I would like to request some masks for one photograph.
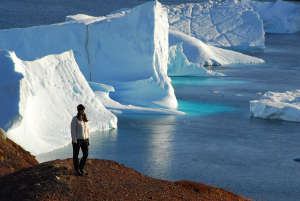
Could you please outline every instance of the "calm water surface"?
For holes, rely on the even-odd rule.
[[[300,89],[300,34],[286,35],[273,35],[266,35],[266,50],[247,53],[264,59],[267,63],[256,65],[235,65],[215,68],[215,70],[226,74],[226,77],[211,78],[191,77],[177,77],[172,79],[176,95],[179,100],[179,109],[188,113],[183,116],[161,115],[133,115],[119,116],[118,129],[105,132],[94,133],[91,140],[90,153],[89,157],[115,160],[150,176],[170,180],[192,180],[223,188],[256,200],[275,201],[295,201],[300,200],[300,164],[292,160],[300,157],[300,123],[294,123],[281,121],[256,119],[250,117],[249,110],[249,100],[257,99],[265,92],[269,90],[282,92],[288,90]],[[36,157],[41,161],[50,160],[58,158],[68,158],[72,156],[72,150],[70,145],[64,148]]]

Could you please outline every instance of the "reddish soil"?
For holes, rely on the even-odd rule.
[[[6,176],[0,177],[0,201],[52,201],[56,200],[59,201],[108,200],[112,201],[121,200],[126,200],[130,201],[139,200],[167,200],[212,201],[245,201],[246,199],[232,193],[220,189],[189,181],[171,182],[152,178],[139,173],[133,169],[112,161],[96,159],[89,159],[86,164],[87,176],[76,176],[74,173],[71,159],[46,162],[29,168],[25,168],[19,171]]]
[[[26,151],[20,146],[15,143],[9,139],[8,138],[4,139],[5,134],[1,128],[0,130],[0,176],[2,176],[16,171],[21,169],[25,167],[29,167],[38,164],[38,161],[30,153]]]

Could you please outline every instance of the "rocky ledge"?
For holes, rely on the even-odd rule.
[[[0,177],[0,201],[20,201],[24,200],[37,201],[61,201],[104,200],[109,200],[113,201],[120,200],[126,200],[130,201],[137,200],[174,200],[221,201],[244,201],[245,199],[232,193],[216,188],[197,183],[187,181],[171,182],[163,180],[151,178],[121,164],[112,161],[96,159],[88,159],[86,167],[88,176],[75,176],[72,165],[72,159],[58,160],[42,163],[16,172],[5,176]]]
[[[5,133],[0,127],[0,177],[7,174],[14,172],[23,168],[28,167],[35,165],[38,165],[38,161],[28,152],[23,149],[23,148],[7,138]]]

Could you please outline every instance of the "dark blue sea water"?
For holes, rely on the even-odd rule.
[[[249,100],[257,99],[268,90],[281,92],[300,88],[300,34],[284,35],[266,35],[266,47],[264,51],[249,52],[247,53],[264,59],[267,63],[256,65],[232,65],[213,69],[219,72],[225,73],[226,77],[213,77],[209,78],[197,77],[173,77],[172,81],[176,95],[179,100],[179,109],[185,111],[187,115],[127,115],[119,116],[118,129],[110,131],[94,133],[91,140],[90,153],[89,157],[114,160],[124,164],[152,177],[171,180],[191,180],[220,187],[256,200],[275,201],[295,201],[300,200],[300,163],[294,161],[293,158],[300,158],[300,123],[296,123],[281,121],[250,118],[249,107]],[[36,157],[41,161],[59,158],[72,158],[72,151],[70,146]]]

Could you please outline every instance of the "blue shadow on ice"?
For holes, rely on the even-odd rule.
[[[178,100],[178,105],[179,103],[178,110],[184,112],[188,115],[195,116],[203,116],[218,113],[223,112],[236,111],[237,109],[233,107],[223,105],[204,103],[199,103],[186,101]]]
[[[227,79],[223,77],[212,77],[206,78],[202,77],[198,77],[194,76],[196,77],[171,77],[172,83],[172,85],[197,85],[202,86],[213,85],[217,85],[234,84],[241,84],[248,83],[246,82],[248,81]]]

